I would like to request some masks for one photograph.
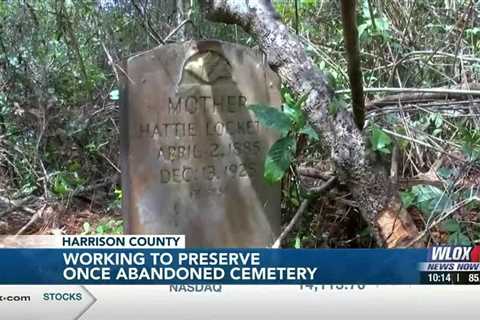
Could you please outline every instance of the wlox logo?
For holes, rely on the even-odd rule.
[[[476,262],[480,262],[480,245],[478,245],[473,247],[459,246],[438,247],[434,247],[429,250],[429,261],[453,261]]]

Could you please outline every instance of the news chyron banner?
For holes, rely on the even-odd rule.
[[[133,235],[129,236],[21,236],[0,238],[0,319],[279,319],[318,319],[319,315],[327,319],[367,318],[372,319],[449,319],[460,317],[479,320],[478,301],[480,294],[480,246],[469,247],[465,246],[436,247],[425,249],[212,249],[186,249],[184,235]]]

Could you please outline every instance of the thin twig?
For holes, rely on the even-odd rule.
[[[396,183],[398,180],[398,170],[399,164],[398,166],[399,153],[399,149],[398,144],[395,144],[392,151],[391,161],[390,174],[390,180],[394,183]]]
[[[304,199],[303,201],[292,219],[277,239],[273,244],[272,248],[280,248],[282,241],[293,228],[308,206],[312,198]],[[311,188],[307,191],[318,194],[330,188],[336,179],[336,177],[331,177],[330,179],[318,187]]]
[[[111,66],[114,73],[115,77],[117,81],[118,84],[119,82],[119,77],[118,73],[116,69],[116,65],[111,55],[107,49],[104,43],[102,41],[102,46],[104,51],[107,56],[108,61],[110,65]]]
[[[165,43],[174,35],[187,23],[191,23],[193,26],[193,22],[189,19],[191,18],[188,18],[183,21],[173,30],[165,37],[164,41]]]
[[[404,88],[382,87],[377,88],[364,88],[364,92],[378,92],[401,93],[431,93],[444,94],[449,95],[447,94],[465,95],[480,96],[480,90],[469,90],[455,89],[433,88]],[[335,91],[336,94],[340,94],[349,93],[351,89],[343,89]]]
[[[159,44],[165,44],[165,42],[155,30],[151,25],[149,17],[145,13],[145,8],[140,8],[136,1],[131,1],[131,2],[138,14],[143,20],[143,22],[142,26],[151,38]]]
[[[304,199],[299,208],[290,222],[277,239],[274,243],[272,247],[273,248],[280,248],[281,244],[282,241],[293,228],[308,206],[310,202],[311,199]]]
[[[114,161],[112,161],[106,156],[102,153],[98,152],[99,155],[104,159],[119,173],[121,173],[121,171],[119,167],[112,162]]]

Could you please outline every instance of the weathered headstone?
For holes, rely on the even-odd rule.
[[[246,47],[218,41],[192,41],[184,43],[162,46],[135,56],[128,60],[122,92],[121,129],[121,147],[122,179],[124,199],[123,208],[127,223],[126,233],[186,234],[187,247],[262,247],[270,245],[279,233],[280,225],[280,186],[267,184],[263,178],[263,163],[269,149],[278,137],[276,133],[261,126],[246,105],[260,103],[280,107],[279,79],[263,62],[262,54]]]

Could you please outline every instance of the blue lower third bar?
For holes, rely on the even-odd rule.
[[[428,249],[321,249],[317,250],[313,249],[70,249],[61,248],[57,249],[0,249],[0,284],[421,284],[420,264],[428,259]]]

